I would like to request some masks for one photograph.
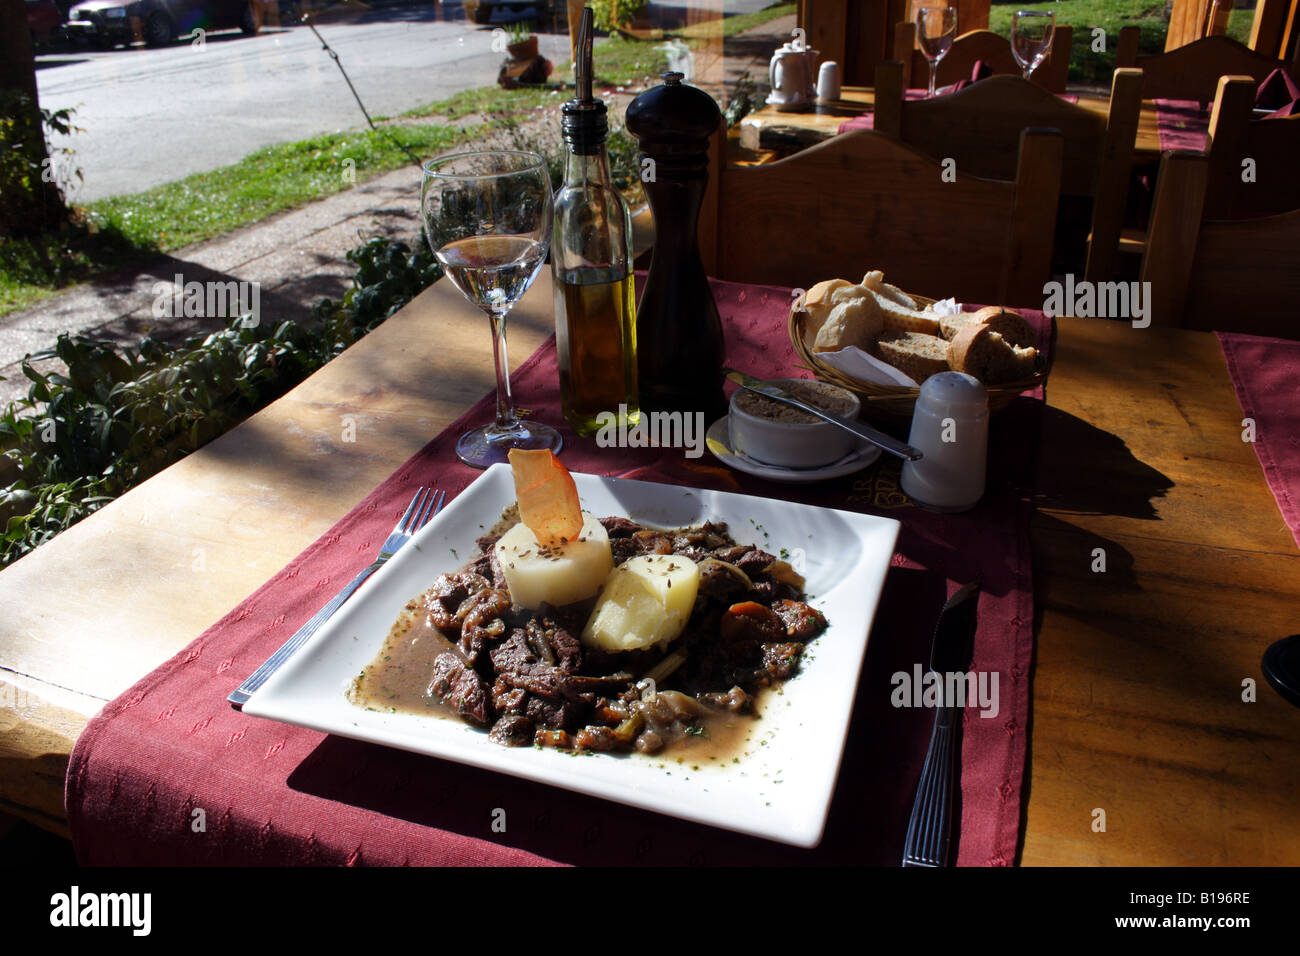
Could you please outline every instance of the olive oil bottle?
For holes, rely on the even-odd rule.
[[[608,129],[606,104],[592,95],[591,62],[592,37],[591,8],[584,7],[578,42],[576,97],[562,106],[562,130],[565,146],[564,182],[555,195],[552,245],[557,350],[563,415],[580,435],[594,435],[603,423],[617,424],[620,418],[630,427],[639,421],[637,391],[636,321],[632,270],[631,221],[628,205],[611,181],[606,143]]]

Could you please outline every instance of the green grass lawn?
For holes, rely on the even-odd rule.
[[[258,150],[234,165],[199,174],[137,194],[95,201],[88,206],[92,220],[112,229],[141,247],[166,251],[207,239],[299,204],[331,195],[382,172],[425,159],[470,136],[475,130],[435,124],[400,125],[330,134]]]
[[[128,265],[148,256],[212,238],[289,208],[326,197],[379,174],[445,150],[475,135],[478,128],[431,123],[388,126],[330,134],[262,149],[234,164],[134,194],[93,201],[82,210],[88,228],[28,241],[0,240],[0,314],[28,307],[67,286]]]

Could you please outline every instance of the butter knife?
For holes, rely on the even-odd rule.
[[[948,865],[952,820],[952,806],[955,777],[957,708],[955,701],[947,698],[945,674],[964,673],[968,665],[977,621],[976,608],[980,585],[972,582],[959,589],[945,604],[937,622],[931,650],[930,671],[936,675],[941,689],[941,704],[936,710],[931,737],[907,829],[902,866],[943,867]]]
[[[748,390],[804,411],[840,427],[860,438],[902,459],[916,461],[922,457],[922,452],[906,443],[898,440],[857,420],[825,411],[802,401],[775,384],[758,379],[732,368],[724,368],[724,373],[728,379]]]

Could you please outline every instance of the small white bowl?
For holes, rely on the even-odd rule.
[[[729,443],[733,451],[770,465],[789,468],[817,468],[839,460],[860,444],[860,440],[846,430],[823,420],[805,421],[812,416],[790,406],[784,406],[740,387],[731,397],[728,419]],[[857,418],[860,410],[860,399],[850,391],[828,383],[805,379],[776,379],[771,382],[807,402],[837,413],[847,418]],[[822,400],[810,402],[804,393],[812,389]],[[780,418],[769,417],[762,412],[765,406]],[[839,407],[830,408],[826,398],[839,403]]]

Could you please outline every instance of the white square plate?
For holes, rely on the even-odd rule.
[[[366,711],[344,698],[352,679],[375,658],[405,603],[428,588],[439,574],[455,569],[477,553],[476,541],[515,498],[510,467],[497,464],[486,471],[381,568],[338,613],[245,704],[245,713],[497,771],[685,819],[803,847],[820,842],[837,776],[868,636],[899,531],[899,523],[891,519],[738,494],[574,473],[583,508],[597,516],[618,515],[665,528],[725,520],[734,539],[777,553],[786,548],[795,560],[802,557],[810,602],[827,616],[829,628],[813,642],[799,673],[762,707],[746,751],[735,763],[677,764],[675,754],[596,755],[582,760],[550,749],[504,747],[489,740],[486,732],[447,717]]]

